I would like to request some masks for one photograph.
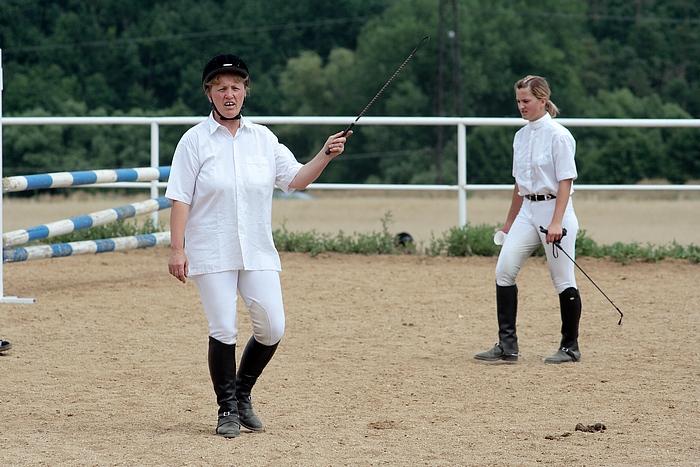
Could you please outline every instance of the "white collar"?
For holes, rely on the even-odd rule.
[[[529,124],[531,128],[536,130],[541,128],[548,123],[552,119],[551,115],[547,112],[545,112],[545,114],[537,120],[529,122]]]
[[[210,134],[212,134],[220,127],[225,127],[214,118],[214,112],[212,111],[209,115],[207,121],[206,119],[208,129]],[[241,115],[239,130],[245,127],[249,127],[252,123],[246,118]]]

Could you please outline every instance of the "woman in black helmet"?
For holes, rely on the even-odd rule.
[[[312,160],[303,166],[268,128],[253,123],[240,114],[249,90],[250,78],[248,66],[238,57],[230,53],[214,56],[206,65],[202,77],[202,87],[213,108],[208,119],[188,130],[183,136],[174,153],[166,195],[173,203],[170,216],[171,250],[168,266],[169,273],[184,283],[188,277],[195,281],[209,324],[209,369],[219,407],[216,433],[229,438],[239,436],[241,426],[253,431],[263,431],[263,424],[253,410],[250,393],[253,386],[272,357],[284,332],[285,322],[279,274],[282,265],[272,239],[271,214],[273,193],[275,185],[287,193],[305,188],[319,176],[330,161],[343,152],[346,139],[341,132],[331,136]],[[236,307],[237,291],[249,311],[254,333],[247,344],[236,372],[235,350],[238,334]]]

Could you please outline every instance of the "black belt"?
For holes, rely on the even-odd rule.
[[[556,197],[556,196],[552,194],[548,194],[544,195],[525,195],[524,197],[531,201],[545,201],[553,199],[557,198]]]

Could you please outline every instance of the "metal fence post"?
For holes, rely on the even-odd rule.
[[[151,124],[151,167],[158,169],[160,164],[159,157],[159,124],[153,121]],[[150,182],[150,191],[151,199],[156,199],[159,195],[158,180],[154,180]],[[158,210],[151,214],[151,221],[154,229],[158,228],[159,216]]]
[[[466,194],[467,176],[467,145],[466,126],[462,123],[458,123],[457,127],[458,131],[458,198],[459,220],[459,227],[464,227],[467,223],[467,198]]]

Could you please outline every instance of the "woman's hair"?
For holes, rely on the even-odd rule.
[[[250,91],[249,82],[249,78],[240,75],[235,73],[219,73],[212,78],[208,81],[204,83],[205,94],[209,92],[214,85],[218,84],[220,77],[224,75],[228,75],[234,77],[235,81],[239,83],[244,83],[246,91],[246,96],[248,96]]]
[[[548,83],[546,79],[540,76],[528,75],[515,83],[514,90],[529,88],[535,98],[539,99],[546,98],[545,109],[552,117],[556,117],[559,111],[558,107],[550,100],[551,91]]]

